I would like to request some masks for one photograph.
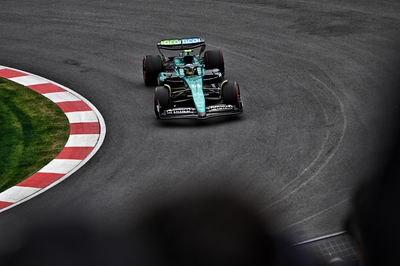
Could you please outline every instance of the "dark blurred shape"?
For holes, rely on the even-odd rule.
[[[56,224],[58,225],[44,224],[41,226],[35,226],[28,230],[20,247],[5,256],[1,262],[1,265],[6,265],[10,266],[17,265],[19,266],[32,265],[101,265],[98,256],[95,256],[97,248],[95,244],[94,237],[90,231],[84,227],[85,226],[74,224]]]
[[[83,216],[77,216],[70,219],[56,218],[32,222],[23,235],[20,244],[7,253],[0,256],[0,265],[14,266],[81,265],[93,265],[100,266],[104,265],[183,266],[245,266],[266,266],[271,265],[282,266],[295,265],[314,266],[319,265],[307,251],[293,246],[283,237],[274,233],[272,228],[276,226],[271,218],[266,220],[258,211],[252,203],[232,193],[206,193],[201,192],[183,196],[176,196],[152,207],[145,208],[145,213],[141,215],[136,215],[136,220],[130,230],[125,229],[111,232],[100,232],[92,227]]]
[[[387,173],[383,172],[381,178],[374,179],[367,182],[360,187],[353,201],[354,208],[347,223],[347,230],[355,239],[359,249],[361,260],[364,265],[383,265],[387,266],[394,265],[400,265],[400,257],[398,252],[400,237],[400,217],[399,213],[400,193],[400,157],[397,157],[395,166]]]
[[[134,235],[140,236],[140,243],[145,243],[140,253],[145,260],[141,263],[146,265],[185,266],[237,266],[250,265],[254,266],[283,265],[317,265],[310,255],[292,246],[281,236],[273,233],[272,219],[266,221],[251,204],[236,195],[227,193],[205,193],[179,198],[152,208],[138,224],[134,231]]]
[[[400,133],[399,124],[394,132],[397,137],[392,146],[387,152],[385,163],[381,169],[380,173],[362,184],[358,189],[353,199],[352,209],[346,222],[346,229],[353,237],[357,243],[361,261],[361,265],[369,266],[373,266],[377,265],[382,266],[400,265],[399,245],[400,237],[400,217],[399,213],[400,195]],[[399,105],[400,107],[400,97],[397,105],[391,107],[394,111],[397,118],[400,118]],[[400,79],[396,86],[400,89]]]
[[[5,254],[1,254],[0,259],[0,265],[9,266],[51,266],[55,265],[60,266],[88,266],[94,265],[98,266],[113,265],[131,265],[129,254],[124,250],[129,248],[129,242],[121,238],[101,235],[81,216],[71,218],[66,217],[52,218],[48,218],[44,221],[32,221],[32,224],[24,230],[18,246],[14,246]]]

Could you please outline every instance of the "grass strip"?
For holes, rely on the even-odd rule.
[[[0,192],[18,183],[38,171],[55,157],[61,150],[64,146],[69,136],[69,124],[65,115],[57,105],[41,95],[26,87],[0,77]]]

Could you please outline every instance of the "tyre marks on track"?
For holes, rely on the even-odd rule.
[[[328,128],[325,139],[321,148],[314,160],[297,176],[295,177],[282,188],[273,198],[270,204],[265,207],[270,208],[285,200],[315,179],[336,154],[340,147],[344,137],[348,124],[348,122],[345,111],[345,106],[338,94],[325,83],[312,74],[311,73],[311,78],[318,84],[317,88],[323,89],[317,94],[316,92],[312,92],[315,97],[318,101],[324,113],[324,114]],[[322,97],[326,97],[332,99],[334,99],[339,109],[328,111],[326,106],[319,100]],[[329,93],[332,97],[328,95],[322,95],[323,92]]]
[[[264,208],[264,210],[275,207],[286,200],[313,181],[329,163],[339,150],[348,126],[348,120],[346,116],[345,105],[336,91],[314,74],[310,73],[310,78],[312,82],[307,82],[315,85],[315,86],[306,87],[293,77],[289,75],[284,75],[293,82],[312,94],[320,106],[324,114],[325,121],[326,133],[322,145],[314,159],[296,176],[291,179],[288,183],[269,199],[268,203]],[[266,65],[267,63],[254,57],[225,48],[224,51],[247,59],[262,65]],[[293,56],[274,49],[268,48],[270,52],[278,53],[288,58]],[[294,56],[296,60],[305,60]],[[341,205],[342,201],[334,205]],[[216,46],[208,45],[216,48],[220,48]],[[316,214],[323,214],[321,211]]]

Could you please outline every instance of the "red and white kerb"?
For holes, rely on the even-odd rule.
[[[29,73],[6,67],[0,65],[0,76],[25,86],[37,92],[57,104],[67,117],[70,124],[70,134],[67,143],[60,153],[55,158],[36,173],[14,186],[1,193],[0,194],[0,212],[5,208],[18,203],[32,197],[40,191],[52,186],[59,182],[83,165],[91,155],[92,157],[102,143],[105,133],[104,121],[100,114],[94,106],[80,95],[65,87],[49,80]]]

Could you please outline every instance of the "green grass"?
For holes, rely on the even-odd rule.
[[[0,192],[18,183],[36,172],[44,166],[56,156],[64,146],[68,138],[69,132],[69,124],[67,118],[58,106],[43,96],[33,91],[28,88],[2,78],[0,78]]]

